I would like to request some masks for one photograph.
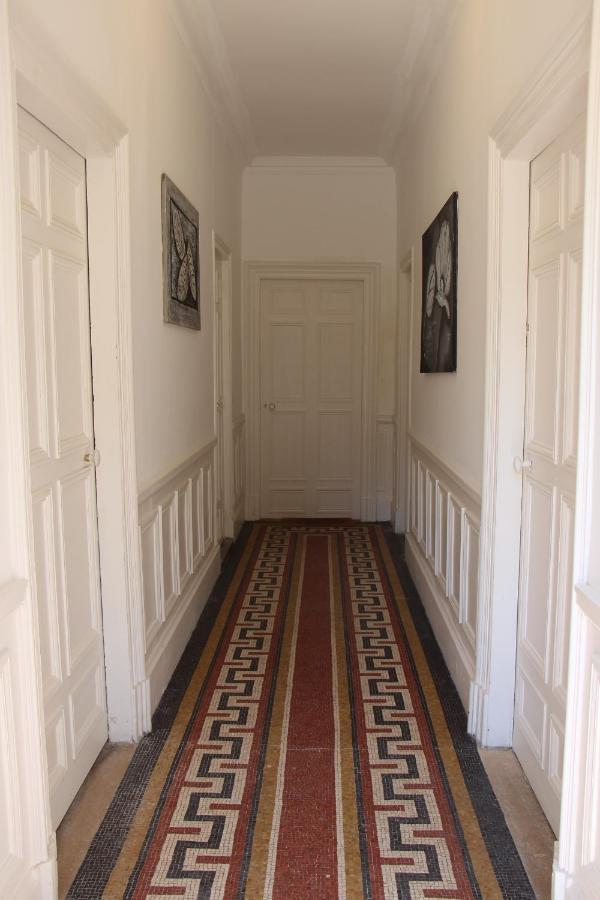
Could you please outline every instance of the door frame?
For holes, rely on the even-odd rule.
[[[528,278],[529,181],[530,162],[585,108],[589,63],[590,20],[588,15],[578,19],[494,126],[489,137],[488,176],[487,327],[484,420],[484,449],[475,681],[471,683],[468,730],[484,746],[511,746],[513,729],[519,583],[522,479],[513,472],[512,459],[523,454],[525,398],[525,342]]]
[[[412,345],[414,278],[414,250],[412,246],[403,256],[399,264],[398,307],[396,345],[397,356],[396,377],[396,411],[395,415],[396,449],[394,480],[394,496],[392,524],[396,533],[407,532],[409,527],[409,515],[408,506],[410,470],[409,465],[408,437],[410,432],[411,414]]]
[[[573,583],[566,721],[560,834],[553,867],[553,900],[595,897],[600,879],[600,578],[596,549],[600,528],[600,502],[598,462],[600,449],[600,413],[598,389],[600,372],[600,1],[595,0],[591,33],[590,72],[588,91],[587,143],[581,318],[579,424],[576,506],[574,528]]]
[[[344,280],[361,282],[363,286],[363,348],[361,469],[360,502],[361,520],[376,521],[376,394],[377,338],[379,331],[380,284],[380,263],[318,262],[245,262],[245,297],[243,345],[243,366],[245,389],[246,438],[248,450],[246,457],[247,476],[246,517],[249,521],[260,518],[261,474],[260,455],[260,298],[262,281],[276,279]]]
[[[223,370],[223,445],[221,449],[223,465],[223,531],[222,538],[235,538],[233,451],[233,423],[232,406],[233,400],[232,377],[232,253],[228,246],[213,229],[212,236],[213,258],[213,307],[216,311],[217,281],[216,277],[217,257],[221,259],[223,265],[221,327],[221,358]],[[218,434],[217,425],[217,355],[216,351],[217,329],[214,327],[214,367],[215,407],[215,434]],[[219,500],[215,491],[215,504]]]
[[[22,351],[22,311],[19,305],[21,238],[18,210],[19,199],[17,169],[17,115],[15,99],[14,67],[6,0],[0,0],[0,290],[2,298],[0,305],[0,475],[3,501],[0,510],[0,726],[2,732],[4,764],[0,773],[0,787],[10,812],[10,827],[7,836],[11,852],[0,874],[0,892],[30,900],[40,897],[54,897],[57,891],[56,852],[50,818],[41,673],[35,600],[32,587],[32,537],[30,511],[31,497],[27,448],[28,427],[24,402],[24,357]]]
[[[11,22],[10,35],[13,62],[15,114],[17,102],[86,159],[91,344],[94,379],[94,423],[96,444],[102,456],[96,473],[103,632],[104,637],[109,740],[114,741],[134,741],[151,728],[149,687],[145,674],[145,658],[133,403],[133,366],[130,246],[130,190],[129,141],[127,131],[102,100],[82,82],[47,37],[17,13]],[[34,596],[35,584],[32,550],[32,512],[30,503],[28,513],[30,571]],[[20,345],[24,346],[22,293],[19,289]],[[25,399],[25,385],[23,373],[21,389]]]

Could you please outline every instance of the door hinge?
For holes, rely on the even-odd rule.
[[[528,321],[526,323],[526,337],[529,337],[530,331],[530,325]]]

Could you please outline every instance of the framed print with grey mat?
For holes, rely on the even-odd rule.
[[[198,212],[165,173],[162,177],[162,236],[163,258],[163,313],[165,322],[199,330],[200,324],[199,220]]]

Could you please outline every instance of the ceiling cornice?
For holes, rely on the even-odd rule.
[[[391,164],[402,140],[424,105],[432,84],[442,65],[447,39],[453,27],[458,7],[463,0],[433,0],[424,11],[420,5],[415,10],[406,45],[406,55],[396,74],[396,83],[389,110],[382,132],[380,143],[380,155]]]
[[[230,63],[224,39],[209,0],[168,0],[168,8],[181,39],[188,51],[218,120],[234,137],[241,149],[245,162],[249,162],[256,157],[257,151],[250,118]]]

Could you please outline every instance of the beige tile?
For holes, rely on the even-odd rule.
[[[555,837],[514,753],[510,750],[480,750],[480,755],[491,783],[502,809],[519,853],[538,900],[548,900],[551,896],[551,878]]]
[[[136,748],[135,744],[115,744],[107,743],[103,749],[84,783],[80,789],[57,831],[58,877],[58,899],[63,900],[80,866]]]

